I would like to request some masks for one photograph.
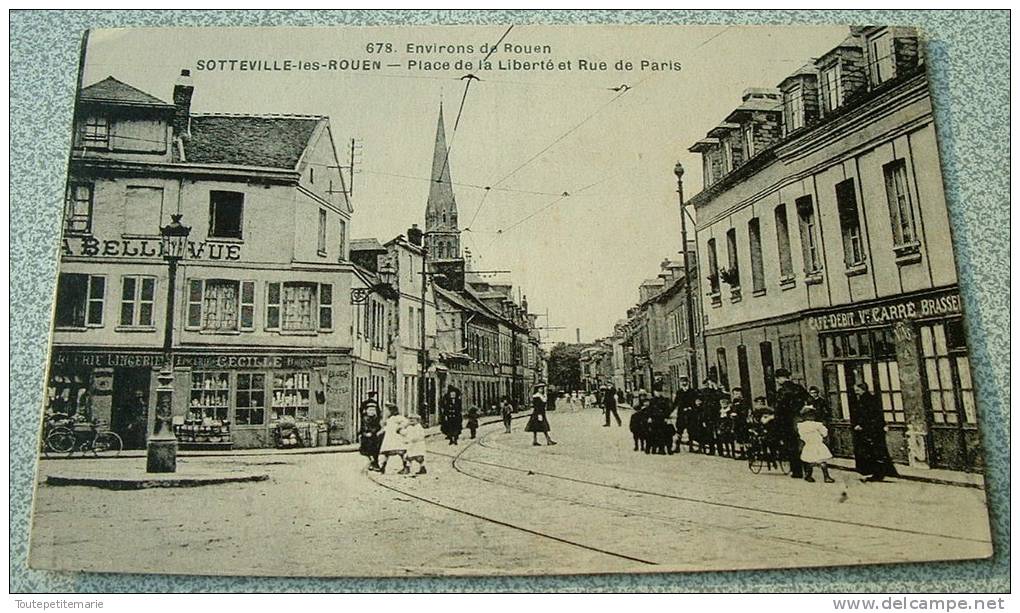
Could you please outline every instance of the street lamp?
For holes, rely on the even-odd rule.
[[[695,344],[692,288],[693,278],[689,264],[686,220],[687,216],[683,190],[683,181],[684,169],[681,163],[677,162],[674,167],[674,173],[677,179],[677,191],[679,200],[683,262],[685,278],[685,304],[689,344],[693,348]],[[696,352],[690,352],[688,356],[692,381],[697,382],[698,378]]]
[[[171,223],[160,229],[162,249],[162,254],[168,265],[167,306],[166,310],[162,366],[157,378],[156,403],[153,433],[148,437],[146,473],[171,473],[176,472],[177,440],[172,430],[173,398],[173,371],[172,344],[174,320],[174,305],[177,265],[184,256],[191,228],[180,223],[181,214],[172,214]]]

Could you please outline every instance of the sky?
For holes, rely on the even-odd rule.
[[[508,26],[158,29],[101,30],[90,33],[83,78],[85,87],[110,75],[168,102],[181,69],[190,69],[195,87],[192,109],[196,112],[315,114],[328,116],[342,165],[346,163],[351,138],[359,140],[359,156],[353,184],[351,238],[391,239],[416,223],[423,227],[439,104],[443,104],[452,176],[462,231],[462,248],[471,249],[475,270],[511,270],[493,279],[512,282],[528,299],[530,311],[549,315],[539,319],[546,340],[573,342],[576,328],[585,342],[611,334],[613,326],[638,299],[638,284],[657,275],[663,258],[679,258],[680,221],[673,167],[678,160],[685,166],[684,189],[687,198],[701,191],[701,158],[686,150],[739,104],[742,91],[749,87],[773,87],[809,60],[824,54],[848,35],[847,26],[520,26]],[[224,59],[259,60],[280,66],[283,61],[381,61],[383,69],[370,71],[308,70],[277,71],[201,70]],[[509,61],[553,61],[554,70],[505,67]],[[489,58],[491,69],[478,64],[489,54],[481,49],[505,37]],[[408,45],[462,46],[451,50],[408,49]],[[409,61],[449,62],[448,66],[410,67]],[[652,61],[663,70],[641,69],[640,60]],[[633,62],[632,70],[616,70],[617,61]],[[455,62],[473,62],[470,70]],[[463,80],[469,72],[481,80]]]

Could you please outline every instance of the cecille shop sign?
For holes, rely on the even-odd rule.
[[[64,238],[62,242],[62,255],[67,256],[100,257],[132,257],[153,258],[162,257],[162,247],[160,239],[132,239],[102,240],[88,236],[77,238]],[[240,244],[226,244],[215,242],[201,242],[189,241],[187,258],[195,260],[240,260]]]

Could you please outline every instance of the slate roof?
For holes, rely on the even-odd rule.
[[[133,105],[172,107],[172,105],[145,92],[124,83],[111,76],[103,80],[82,89],[80,95],[81,101]]]
[[[185,158],[187,162],[197,163],[254,166],[271,168],[294,169],[306,148],[315,129],[324,118],[312,116],[271,116],[204,114],[191,114],[190,136],[184,139]]]
[[[384,252],[388,250],[375,238],[357,238],[351,240],[350,247],[350,251],[375,251]]]

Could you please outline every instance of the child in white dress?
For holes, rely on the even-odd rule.
[[[827,461],[832,459],[832,453],[825,444],[824,439],[828,436],[828,431],[825,425],[816,420],[816,413],[813,405],[806,405],[801,411],[801,420],[797,425],[798,435],[803,444],[800,456],[804,470],[804,480],[810,482],[815,481],[812,475],[814,465],[819,465],[826,484],[835,482],[829,475]]]
[[[408,474],[409,470],[404,460],[407,446],[404,437],[400,431],[408,425],[407,418],[399,414],[399,408],[394,404],[387,404],[388,414],[383,426],[383,437],[379,453],[385,458],[381,472],[385,473],[391,457],[399,456],[402,466],[398,474]]]
[[[413,415],[408,418],[409,424],[402,429],[402,434],[406,442],[406,452],[404,457],[405,465],[405,469],[409,471],[412,462],[418,462],[419,466],[419,470],[414,474],[421,475],[427,474],[425,463],[425,431],[420,423],[420,419]]]

